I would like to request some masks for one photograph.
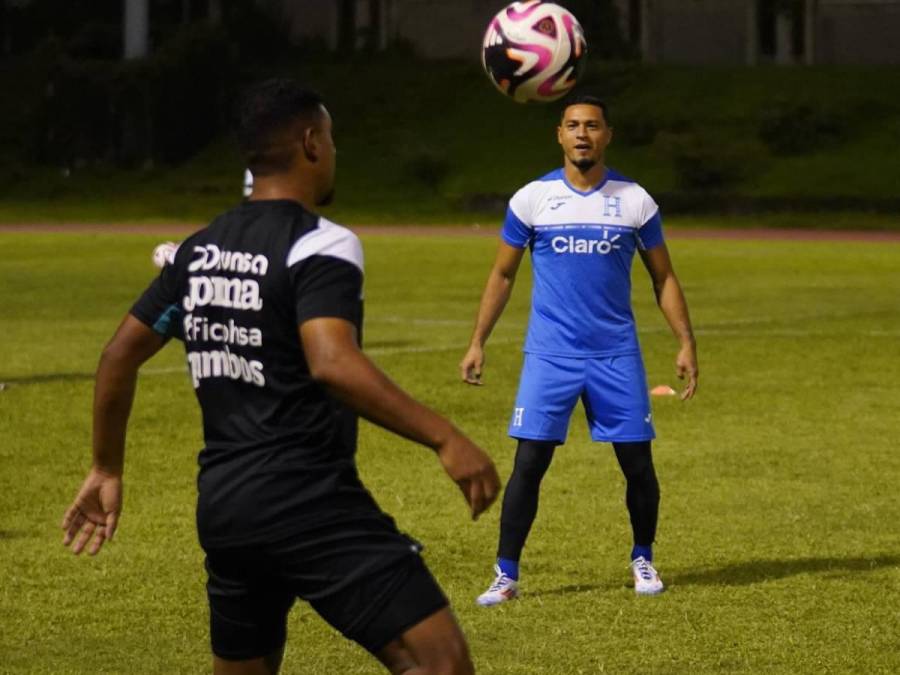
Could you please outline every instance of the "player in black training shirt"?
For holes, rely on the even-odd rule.
[[[297,596],[309,602],[324,619],[374,654],[392,672],[472,672],[466,643],[442,592],[419,557],[420,545],[398,531],[392,519],[381,511],[359,480],[355,464],[357,414],[435,450],[446,472],[461,488],[475,518],[494,501],[500,487],[489,457],[443,418],[412,399],[382,374],[361,352],[363,253],[357,236],[308,210],[329,202],[333,193],[335,156],[330,117],[320,98],[289,80],[270,80],[251,89],[240,108],[239,139],[255,183],[252,197],[183,242],[174,257],[133,307],[102,354],[96,377],[92,468],[63,520],[64,544],[95,554],[114,533],[120,513],[125,432],[139,367],[174,336],[184,342],[190,376],[202,409],[205,443],[199,459],[197,526],[206,559],[215,673],[276,673],[286,640],[286,615]]]

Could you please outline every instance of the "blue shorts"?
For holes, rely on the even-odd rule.
[[[517,396],[508,432],[513,438],[565,442],[572,412],[578,399],[582,400],[593,441],[618,442],[634,442],[651,440],[655,437],[645,371],[640,353],[602,358],[570,358],[530,354],[526,352]]]

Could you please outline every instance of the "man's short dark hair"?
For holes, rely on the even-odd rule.
[[[600,97],[590,93],[580,92],[575,92],[566,97],[563,101],[561,113],[561,117],[565,115],[565,111],[570,107],[574,105],[592,105],[598,107],[603,111],[603,117],[608,126],[611,120],[610,119],[607,104]]]
[[[295,140],[296,124],[301,123],[313,124],[319,114],[324,101],[318,93],[302,86],[294,80],[276,77],[251,86],[242,95],[237,114],[237,139],[246,164],[254,175],[269,175],[289,170],[296,149]]]

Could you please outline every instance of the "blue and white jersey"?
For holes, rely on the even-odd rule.
[[[631,304],[631,266],[636,248],[647,250],[662,244],[664,240],[658,206],[645,190],[635,182],[608,168],[604,182],[588,192],[579,191],[567,182],[561,168],[521,188],[511,199],[502,231],[502,239],[511,246],[531,249],[534,280],[531,312],[524,352],[540,355],[589,358],[604,357],[640,352]]]

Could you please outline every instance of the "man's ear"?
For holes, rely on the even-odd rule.
[[[303,130],[302,145],[304,154],[307,160],[313,163],[317,162],[319,157],[319,144],[315,128],[310,126]]]

